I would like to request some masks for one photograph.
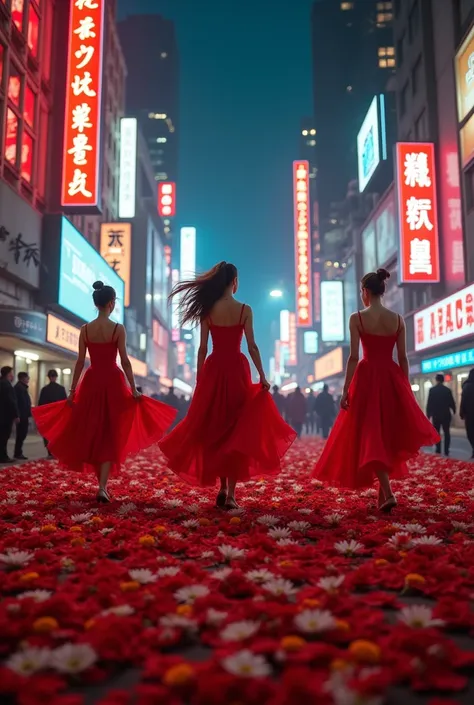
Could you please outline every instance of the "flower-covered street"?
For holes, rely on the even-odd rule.
[[[214,508],[215,494],[184,485],[163,468],[159,452],[153,449],[130,461],[109,485],[115,501],[104,508],[96,504],[94,479],[64,472],[57,464],[42,460],[2,470],[0,561],[0,703],[26,705],[245,705],[371,705],[424,703],[434,705],[474,702],[474,611],[474,497],[472,464],[422,455],[412,464],[409,480],[393,484],[400,504],[390,517],[377,513],[375,488],[360,495],[328,488],[309,478],[321,445],[319,441],[303,441],[289,450],[281,476],[273,481],[262,478],[237,490],[241,509],[226,514]]]

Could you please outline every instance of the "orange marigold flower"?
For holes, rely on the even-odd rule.
[[[40,577],[38,573],[36,572],[28,572],[24,574],[20,577],[20,581],[23,582],[29,582],[39,578]]]
[[[419,574],[413,573],[411,573],[406,575],[405,580],[405,585],[408,586],[415,587],[423,585],[426,581],[424,577]]]
[[[155,539],[153,536],[149,535],[144,535],[139,537],[139,544],[143,546],[151,546],[155,545]]]
[[[347,632],[350,630],[350,626],[348,622],[346,620],[338,619],[336,621],[336,627],[338,630]]]
[[[388,561],[385,559],[376,559],[375,561],[375,565],[378,567],[382,567],[388,565]]]
[[[166,671],[163,677],[163,683],[169,687],[185,685],[194,678],[195,672],[192,666],[188,664],[182,663],[171,667]]]
[[[82,546],[86,543],[86,539],[85,538],[81,536],[77,536],[71,540],[71,546],[76,547]]]
[[[140,587],[140,583],[137,581],[132,581],[134,580],[130,581],[124,581],[120,583],[120,588],[122,592],[129,592],[138,590]]]
[[[305,639],[295,635],[288,635],[290,636],[283,637],[280,642],[280,646],[284,651],[293,652],[299,651],[306,643]]]
[[[176,609],[176,613],[181,616],[185,616],[188,617],[192,614],[193,610],[191,605],[188,605],[184,604],[182,605],[178,605]]]
[[[241,519],[237,516],[233,516],[230,520],[230,524],[236,525],[241,523]]]
[[[59,625],[56,619],[52,617],[45,616],[37,619],[33,622],[33,630],[37,633],[48,633],[57,629],[58,629]]]
[[[364,663],[375,664],[379,663],[381,654],[381,649],[376,643],[366,640],[356,640],[349,645],[349,652],[353,658],[359,662]]]
[[[200,525],[203,526],[209,526],[211,523],[209,519],[205,517],[198,519]]]
[[[82,532],[82,528],[81,526],[77,526],[73,525],[75,526],[71,526],[69,530],[70,532],[77,533]]]
[[[41,532],[44,533],[53,533],[55,532],[57,528],[56,525],[52,524],[46,524],[41,527]]]

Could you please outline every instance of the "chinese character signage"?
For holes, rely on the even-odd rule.
[[[454,294],[416,313],[414,317],[414,330],[415,350],[420,351],[466,337],[474,335],[474,283]]]
[[[297,365],[297,337],[296,314],[291,312],[289,315],[289,331],[288,354],[288,365],[293,366]]]
[[[101,223],[100,253],[109,265],[119,276],[125,282],[125,292],[124,303],[127,308],[130,304],[131,253],[131,223],[115,222],[117,223]]]
[[[137,118],[122,118],[120,122],[120,169],[119,192],[119,218],[134,218],[136,207],[136,181],[137,159]]]
[[[294,208],[295,230],[296,303],[296,324],[300,327],[312,327],[311,261],[310,212],[309,167],[308,161],[294,161],[293,168]]]
[[[474,107],[474,28],[472,28],[457,53],[455,60],[456,88],[457,95],[458,117],[459,122],[463,121]]]
[[[396,143],[397,163],[397,185],[398,193],[401,276],[401,283],[435,283],[440,281],[438,216],[437,211],[434,147],[433,143]]]
[[[158,212],[160,216],[168,218],[176,216],[176,184],[173,182],[158,182]]]
[[[0,182],[0,269],[10,277],[25,283],[34,288],[40,288],[41,234],[41,216],[23,199],[14,192],[7,184]]]
[[[474,365],[474,349],[469,349],[455,353],[451,353],[435,358],[425,359],[421,361],[421,371],[425,374],[436,373],[466,366],[473,367]]]
[[[70,22],[69,26],[65,121],[61,205],[67,208],[88,208],[92,210],[100,209],[100,145],[101,123],[102,77],[104,27],[104,11],[106,0],[70,0]]]
[[[321,284],[321,337],[323,342],[343,342],[345,337],[344,314],[344,299],[343,282],[339,280],[337,281],[323,281]]]
[[[47,320],[47,331],[46,338],[47,342],[56,345],[56,346],[77,354],[79,346],[80,328],[72,325],[66,322],[54,315],[48,313]]]

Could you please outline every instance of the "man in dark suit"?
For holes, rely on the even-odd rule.
[[[14,456],[16,460],[27,460],[23,453],[23,444],[28,434],[29,422],[31,415],[31,400],[28,389],[29,381],[29,375],[25,372],[18,373],[18,381],[14,388],[16,394],[19,420],[16,430],[16,436]]]
[[[444,375],[438,374],[436,377],[436,385],[429,390],[426,415],[432,422],[438,433],[443,429],[445,455],[449,457],[451,435],[450,437],[450,427],[452,419],[456,412],[456,404],[452,392],[444,383]],[[436,453],[441,454],[441,440],[436,447]]]
[[[11,434],[13,423],[19,421],[19,414],[16,396],[12,383],[14,377],[13,372],[13,368],[9,366],[3,366],[0,371],[0,463],[12,462],[7,453],[7,444]]]
[[[318,419],[318,425],[322,430],[323,438],[328,439],[330,430],[334,422],[336,415],[336,409],[334,399],[329,392],[329,386],[325,383],[322,391],[315,400],[315,408]]]
[[[65,388],[57,382],[58,378],[58,374],[55,369],[51,369],[48,373],[49,384],[43,387],[40,393],[38,404],[40,406],[65,400],[67,399],[67,394]],[[43,439],[45,447],[48,448],[48,443],[47,439]],[[48,457],[52,457],[51,453],[48,450]]]

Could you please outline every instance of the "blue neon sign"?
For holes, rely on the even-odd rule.
[[[469,349],[460,352],[447,354],[439,357],[422,360],[421,365],[421,370],[423,374],[431,373],[467,366],[474,366],[474,349]]]
[[[67,219],[63,217],[61,224],[59,287],[58,304],[83,320],[88,321],[95,317],[96,312],[92,298],[92,285],[95,281],[100,280],[114,288],[117,294],[116,306],[111,316],[112,320],[118,323],[124,323],[124,282],[99,254]]]

